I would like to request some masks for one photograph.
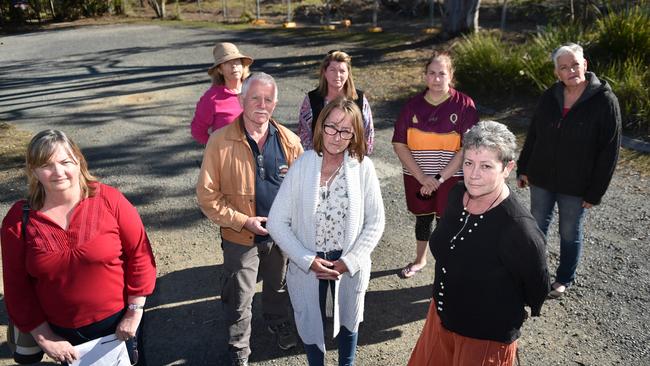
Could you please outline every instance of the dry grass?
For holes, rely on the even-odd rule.
[[[640,152],[626,149],[622,149],[620,155],[619,160],[618,169],[625,168],[637,171],[642,175],[646,177],[650,176],[650,154]]]
[[[430,54],[430,50],[404,50],[406,51],[395,52],[385,56],[378,62],[374,62],[365,66],[361,66],[353,65],[354,71],[355,83],[368,92],[370,102],[388,102],[402,100],[415,94],[423,89],[425,85],[423,78],[423,66]],[[380,88],[373,88],[374,85],[380,85]]]
[[[0,170],[19,169],[24,168],[24,156],[26,147],[31,137],[28,132],[18,129],[14,125],[4,122],[0,122]]]

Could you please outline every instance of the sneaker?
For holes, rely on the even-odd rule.
[[[276,335],[277,343],[279,348],[283,350],[287,350],[292,348],[296,346],[296,338],[294,333],[289,322],[284,322],[277,324],[268,326],[269,333]]]
[[[556,299],[561,297],[565,292],[567,288],[567,286],[561,283],[557,282],[556,282],[552,284],[552,290],[550,291],[548,296],[553,299]]]

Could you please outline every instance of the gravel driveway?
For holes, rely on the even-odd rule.
[[[299,37],[280,39],[271,32],[172,28],[147,25],[119,25],[48,31],[0,38],[0,119],[32,132],[47,128],[65,129],[83,148],[92,170],[104,182],[118,187],[138,207],[153,243],[159,271],[156,294],[149,298],[146,324],[149,365],[225,365],[225,333],[219,300],[218,278],[222,261],[217,228],[200,214],[193,194],[202,149],[189,138],[189,125],[197,99],[210,84],[205,70],[211,65],[211,47],[216,41],[235,41],[243,52],[256,58],[253,70],[270,72],[279,83],[279,103],[274,117],[295,128],[298,108],[305,93],[316,85],[317,61],[330,49],[355,49],[353,44],[324,44]],[[577,283],[563,299],[546,303],[541,317],[526,322],[520,342],[521,365],[650,365],[650,211],[648,178],[632,171],[619,170],[603,203],[589,212],[586,224],[585,250]],[[398,110],[376,104],[377,146],[373,158],[380,176],[387,214],[387,231],[373,255],[373,275],[368,292],[365,319],[360,331],[358,365],[404,365],[421,329],[426,314],[433,272],[431,264],[411,280],[400,280],[395,274],[414,254],[413,219],[405,210],[400,167],[390,145],[392,122]],[[306,360],[300,348],[287,353],[276,350],[272,338],[264,333],[256,295],[251,365],[304,365]],[[0,215],[4,216],[13,201],[19,198],[23,180],[11,178],[0,180]],[[549,256],[554,269],[559,253],[557,236],[549,237]],[[7,345],[1,337],[0,365],[11,365]],[[529,192],[515,189],[525,203]],[[0,323],[6,324],[6,313],[1,306]],[[328,352],[328,360],[334,365],[334,352]]]

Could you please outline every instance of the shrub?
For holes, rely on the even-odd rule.
[[[598,76],[610,82],[613,90],[619,100],[623,117],[623,125],[626,130],[636,132],[643,135],[647,135],[650,131],[650,90],[649,86],[650,76],[650,70],[645,62],[637,58],[633,58],[623,61],[617,61],[598,70]]]
[[[553,27],[552,26],[541,28],[533,38],[523,46],[523,67],[524,75],[526,79],[533,83],[538,91],[542,91],[546,89],[557,80],[553,72],[554,66],[551,57],[552,52],[561,45],[571,42],[580,44],[584,48],[588,48],[591,43],[587,35],[579,24],[568,24],[568,25]]]
[[[642,10],[638,5],[627,10],[623,10],[617,13],[613,12],[604,17],[597,20],[595,30],[595,35],[597,42],[595,46],[595,54],[603,61],[622,61],[633,58],[637,58],[647,63],[650,62],[650,17],[647,11]]]
[[[456,71],[455,76],[462,88],[469,92],[484,95],[502,95],[521,90],[523,85],[521,54],[516,46],[503,43],[497,33],[478,33],[463,37],[462,41],[455,45],[455,52],[454,63]]]

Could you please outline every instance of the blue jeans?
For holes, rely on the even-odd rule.
[[[531,199],[531,212],[543,234],[546,236],[551,222],[553,218],[553,210],[556,202],[558,206],[559,218],[560,252],[560,259],[555,281],[569,286],[575,279],[577,266],[580,258],[583,239],[583,227],[586,210],[582,206],[583,200],[581,197],[555,193],[549,191],[542,188],[530,185]]]
[[[358,333],[349,331],[345,326],[341,326],[337,338],[338,342],[339,366],[350,366],[354,365],[355,354],[358,337]],[[334,288],[336,280],[319,280],[319,298],[322,320],[323,332],[325,336],[326,308],[327,290],[330,290],[334,299]],[[324,366],[324,353],[314,344],[304,344],[309,366]],[[317,252],[318,257],[332,261],[339,259],[342,253],[341,251],[332,251],[330,252]]]
[[[358,333],[349,331],[345,326],[341,326],[340,330],[337,336],[338,344],[339,366],[353,366],[355,357],[356,348],[358,337]],[[304,345],[309,366],[324,366],[324,353],[320,351],[317,345],[313,344],[308,345]]]

